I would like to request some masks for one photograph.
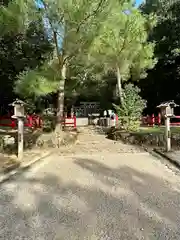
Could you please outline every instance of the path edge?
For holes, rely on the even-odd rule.
[[[166,160],[172,164],[177,168],[180,169],[180,163],[174,158],[169,156],[165,153],[164,153],[161,151],[157,149],[153,149],[153,152],[164,158]]]
[[[9,180],[14,176],[20,174],[24,172],[30,168],[34,165],[44,160],[52,154],[52,150],[50,151],[49,151],[45,153],[41,154],[41,156],[35,157],[30,161],[27,163],[23,163],[17,168],[10,171],[6,173],[0,173],[0,184]]]

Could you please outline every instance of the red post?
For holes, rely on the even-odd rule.
[[[14,128],[16,127],[16,123],[15,120],[11,120],[11,127]]]
[[[77,126],[76,121],[76,116],[72,117],[74,118],[74,128],[78,127]]]
[[[152,114],[152,126],[156,125],[155,124],[155,116],[156,115]]]
[[[28,124],[28,126],[32,128],[33,126],[33,120],[32,116],[27,116]]]
[[[32,125],[35,129],[37,126],[37,124],[36,119],[34,114],[31,115],[32,119]]]
[[[162,114],[158,113],[158,124],[160,127],[161,123],[161,115]]]

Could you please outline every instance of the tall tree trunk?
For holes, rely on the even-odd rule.
[[[64,138],[64,134],[62,130],[63,126],[64,110],[64,90],[65,86],[66,74],[67,67],[66,63],[64,63],[61,69],[61,79],[59,85],[58,93],[58,97],[57,108],[58,108],[57,113],[56,120],[57,118],[55,133],[55,139],[57,147],[59,148]]]
[[[58,126],[60,123],[60,129],[62,126],[64,114],[64,91],[65,87],[66,73],[67,68],[66,63],[64,63],[61,70],[61,78],[59,86],[58,97],[58,105],[57,118]]]
[[[123,101],[123,96],[122,87],[121,76],[120,69],[117,65],[116,69],[117,67],[117,83],[119,98],[121,104]]]
[[[57,116],[56,132],[62,132],[62,127],[64,111],[64,95],[65,83],[66,77],[67,63],[63,58],[62,54],[60,53],[58,43],[57,32],[55,31],[53,31],[53,36],[55,45],[55,49],[59,65],[59,71],[61,71],[61,79],[59,85],[58,94],[57,111]]]

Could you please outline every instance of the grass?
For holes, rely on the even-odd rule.
[[[163,133],[165,132],[165,128],[164,126],[158,127],[159,126],[156,126],[152,127],[140,127],[139,131],[138,132],[143,134],[144,133]],[[179,133],[180,135],[180,127],[174,126],[173,125],[170,129],[172,133]]]

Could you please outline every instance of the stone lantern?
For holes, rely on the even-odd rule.
[[[14,107],[14,115],[12,117],[17,119],[18,121],[18,159],[21,160],[22,160],[23,156],[23,152],[24,138],[24,123],[25,113],[24,109],[25,103],[21,100],[17,99],[11,104],[10,105]]]
[[[174,108],[178,106],[174,101],[175,100],[170,100],[172,101],[168,101],[164,102],[157,106],[157,108],[160,108],[162,117],[166,117],[165,118],[169,117],[173,117],[174,115]]]
[[[25,117],[25,113],[24,109],[25,103],[21,100],[17,99],[11,104],[10,105],[14,107],[14,113],[13,118],[23,118]]]
[[[171,150],[171,141],[170,124],[170,118],[174,116],[174,108],[178,106],[174,101],[175,100],[170,100],[172,101],[168,101],[164,102],[157,106],[157,108],[160,108],[162,117],[166,118],[165,119],[165,130],[166,146],[166,150],[167,152]]]
[[[104,110],[103,115],[105,118],[107,116],[107,112],[108,111]]]

